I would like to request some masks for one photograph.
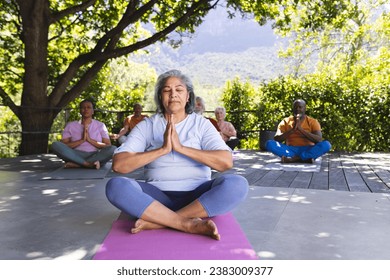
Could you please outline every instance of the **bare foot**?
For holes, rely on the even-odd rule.
[[[281,161],[283,163],[309,163],[313,164],[314,163],[314,159],[312,158],[306,159],[308,160],[303,160],[298,156],[290,157],[282,156]]]
[[[184,226],[185,228],[185,232],[204,235],[212,237],[213,239],[220,240],[220,235],[215,224],[212,220],[203,220],[199,218],[191,218],[186,221]],[[131,233],[135,234],[140,232],[144,230],[148,230],[166,228],[163,225],[157,224],[140,219],[135,222],[135,227],[131,229]]]
[[[133,234],[141,232],[143,230],[148,230],[165,228],[165,226],[164,226],[150,222],[146,221],[142,219],[138,219],[135,223],[134,227],[131,229],[131,233],[133,233]]]
[[[200,234],[205,235],[217,240],[220,240],[220,235],[217,228],[215,224],[212,220],[209,219],[203,220],[199,218],[194,218],[187,221],[187,232],[196,234]]]
[[[99,161],[95,161],[94,163],[95,169],[98,169],[96,170],[100,169],[100,162]]]
[[[306,160],[302,160],[302,162],[307,163],[311,163],[312,164],[316,161],[312,158],[310,158]]]
[[[281,162],[284,163],[291,163],[302,162],[299,156],[290,157],[282,156]]]
[[[80,168],[81,166],[75,163],[71,162],[66,162],[64,166],[64,168]]]
[[[88,168],[97,169],[97,170],[100,169],[100,162],[98,161],[94,161],[96,162],[91,163],[93,162],[86,162],[84,163],[84,167]]]

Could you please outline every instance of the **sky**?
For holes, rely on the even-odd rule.
[[[274,45],[277,40],[277,36],[274,33],[270,24],[263,26],[261,26],[253,20],[240,18],[228,19],[226,10],[222,7],[217,7],[217,9],[211,10],[205,18],[204,22],[198,27],[194,35],[181,47],[180,52],[184,54],[192,53],[217,52],[237,52],[244,51],[253,47],[270,47]]]

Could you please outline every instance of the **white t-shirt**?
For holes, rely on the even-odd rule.
[[[211,179],[211,168],[191,159],[174,151],[170,153],[165,155],[146,165],[144,169],[146,181],[154,185],[164,191],[189,191],[194,189],[204,182]],[[181,143],[184,146],[204,150],[231,150],[225,143],[215,128],[209,120],[198,114],[192,113],[175,126]],[[128,152],[141,152],[153,150],[160,148],[163,144],[165,131],[167,122],[161,114],[156,114],[148,118],[146,118],[137,125],[130,133],[127,139],[120,147],[116,149],[115,153]]]

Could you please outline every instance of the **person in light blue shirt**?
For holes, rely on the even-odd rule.
[[[244,177],[234,174],[220,174],[216,179],[211,179],[211,169],[222,172],[233,167],[232,150],[227,146],[214,126],[205,118],[193,112],[195,97],[192,83],[188,77],[177,70],[171,70],[159,76],[155,90],[155,99],[157,107],[157,113],[149,118],[142,121],[131,131],[125,143],[116,149],[113,158],[113,171],[121,173],[127,173],[144,166],[146,182],[137,181],[126,177],[116,177],[109,180],[106,187],[106,196],[112,204],[121,210],[137,218],[135,226],[130,232],[135,233],[145,230],[167,227],[190,233],[207,235],[219,241],[220,235],[214,222],[207,218],[229,212],[245,199],[248,191],[248,183]]]

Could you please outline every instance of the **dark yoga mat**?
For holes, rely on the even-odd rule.
[[[144,180],[144,167],[137,169],[129,173],[124,174],[118,173],[115,172],[111,170],[107,173],[106,177],[108,178],[117,177],[121,177],[119,176],[131,178],[138,180]]]
[[[99,169],[98,170],[94,169],[82,168],[66,168],[62,167],[57,169],[52,172],[41,178],[43,180],[66,180],[89,179],[104,179],[111,169],[111,163],[109,162]]]
[[[134,223],[134,220],[124,219],[120,218],[114,222],[110,231],[93,259],[96,260],[254,260],[258,259],[256,254],[246,237],[240,226],[232,214],[228,213],[211,219],[216,223],[222,239],[218,241],[206,236],[186,233],[170,229],[166,229],[146,230],[136,234],[132,234],[129,232]]]

